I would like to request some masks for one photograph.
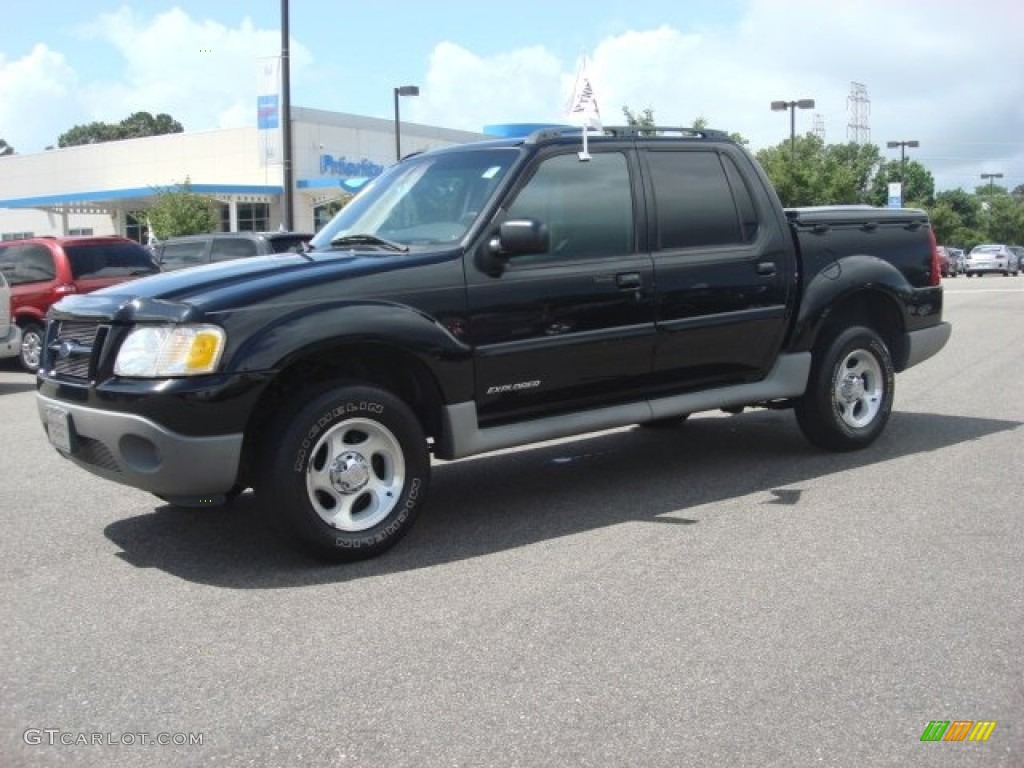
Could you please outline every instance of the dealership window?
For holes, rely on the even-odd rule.
[[[94,229],[90,227],[85,228],[71,228],[67,231],[69,236],[90,236],[94,234]]]
[[[231,220],[230,205],[226,203],[218,203],[219,221],[220,222],[219,229],[220,232],[231,232]]]
[[[146,243],[148,238],[148,233],[146,225],[146,215],[144,211],[137,211],[135,212],[126,212],[125,217],[125,237],[141,243]]]
[[[265,203],[237,203],[237,211],[238,231],[268,231],[270,214],[269,209],[269,204]]]
[[[10,232],[0,234],[0,240],[5,241],[12,240],[25,239],[34,237],[34,232]]]

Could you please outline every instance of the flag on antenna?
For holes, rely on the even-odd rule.
[[[578,122],[582,127],[600,129],[602,126],[598,103],[588,70],[588,60],[585,56],[580,65],[571,99],[567,110],[569,118]]]

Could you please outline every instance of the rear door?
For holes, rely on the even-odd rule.
[[[531,219],[545,223],[551,236],[548,253],[511,258],[500,276],[486,274],[469,258],[467,276],[471,332],[476,349],[476,403],[482,420],[614,400],[636,384],[636,377],[649,374],[653,349],[653,266],[649,255],[638,247],[639,208],[635,204],[634,185],[639,175],[632,143],[591,149],[592,160],[580,162],[577,145],[552,148],[537,157],[503,206],[509,219]]]
[[[650,236],[658,294],[656,314],[657,338],[654,365],[656,379],[674,387],[760,379],[771,367],[784,340],[795,276],[793,244],[759,178],[741,150],[697,144],[650,147],[640,153],[652,207]]]
[[[36,243],[22,243],[0,246],[0,269],[4,274],[11,288],[11,311],[15,318],[31,318],[38,321],[43,317],[51,304],[56,300],[53,291],[57,275],[57,269],[53,255],[47,246]]]

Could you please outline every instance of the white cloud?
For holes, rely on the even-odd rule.
[[[70,99],[77,85],[77,77],[62,55],[38,43],[25,57],[8,61],[0,54],[0,110],[0,136],[19,152],[39,150],[50,144],[56,144],[56,135],[51,132],[54,119],[67,119],[69,128],[76,116],[76,110]]]
[[[412,120],[454,128],[477,131],[485,124],[517,121],[524,116],[534,117],[551,112],[551,104],[568,97],[561,94],[561,66],[555,56],[540,47],[517,50],[486,57],[481,57],[451,42],[442,42],[433,50],[423,90],[424,99],[416,99],[403,109]]]
[[[680,125],[704,115],[712,126],[743,134],[755,149],[780,143],[789,135],[789,115],[769,111],[772,100],[815,98],[815,110],[797,113],[797,133],[811,131],[815,112],[824,118],[827,142],[846,142],[852,116],[849,99],[853,81],[866,85],[871,142],[884,146],[887,140],[918,139],[922,146],[912,154],[932,170],[940,188],[958,186],[973,189],[981,172],[1000,169],[1024,183],[1024,67],[1019,66],[1019,35],[1024,29],[1024,4],[997,1],[966,5],[948,0],[898,4],[877,0],[823,5],[817,0],[752,0],[741,22],[733,28],[711,28],[685,33],[669,25],[607,36],[591,50],[591,73],[605,124],[622,124],[622,105],[637,111],[651,107],[659,124]],[[478,131],[486,123],[564,121],[563,106],[571,88],[576,61],[562,61],[543,47],[481,56],[447,41],[434,48],[424,91],[410,113],[422,121]]]
[[[123,6],[117,12],[103,15],[80,31],[84,37],[108,42],[120,54],[124,64],[117,80],[90,83],[83,88],[82,99],[91,109],[91,119],[117,121],[136,111],[167,112],[190,130],[251,124],[255,119],[257,63],[259,59],[279,55],[281,34],[275,29],[257,29],[247,17],[235,28],[213,21],[196,21],[178,7],[149,17]],[[311,64],[312,57],[305,47],[292,42],[290,52],[293,78]]]

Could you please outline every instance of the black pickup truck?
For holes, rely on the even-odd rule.
[[[791,407],[810,441],[832,451],[864,448],[883,431],[893,403],[894,375],[941,350],[952,330],[942,319],[942,293],[934,234],[923,211],[848,207],[784,210],[757,162],[719,131],[604,129],[582,152],[580,131],[546,130],[524,137],[463,145],[408,157],[370,182],[314,239],[306,252],[259,257],[159,275],[87,295],[66,297],[51,309],[38,381],[38,410],[50,441],[61,454],[94,474],[151,492],[178,506],[218,504],[246,488],[297,542],[327,559],[350,560],[380,554],[406,533],[427,498],[432,458],[450,460],[517,445],[632,424],[663,424],[710,408]]]

